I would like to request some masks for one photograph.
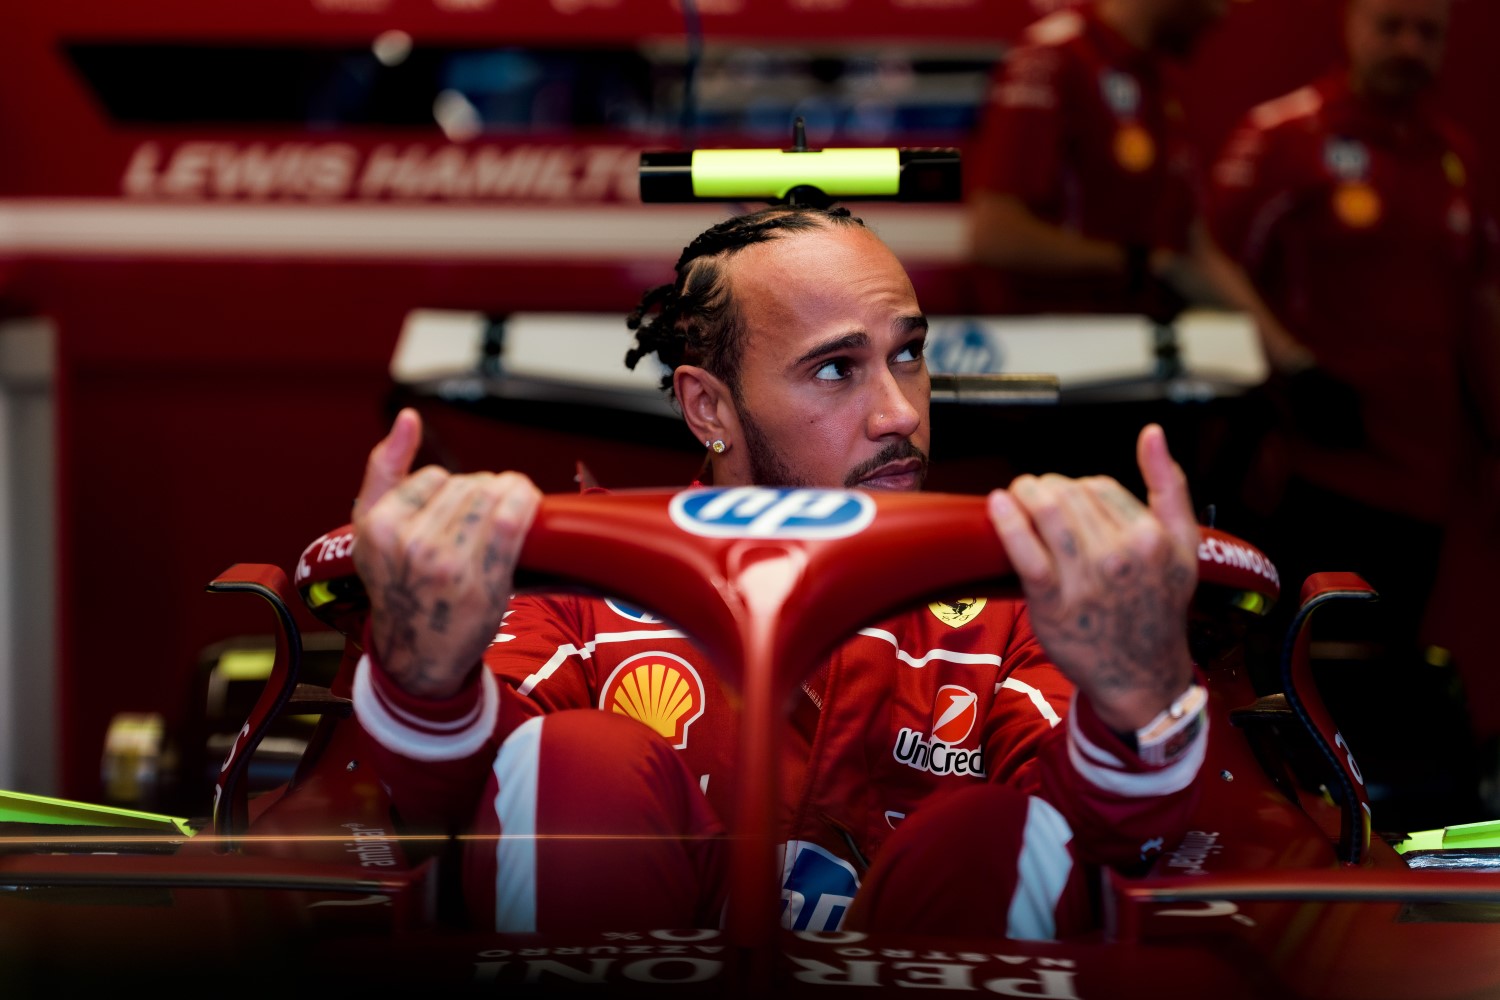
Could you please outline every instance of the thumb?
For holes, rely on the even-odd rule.
[[[370,452],[362,484],[354,505],[353,517],[359,518],[408,474],[421,441],[422,433],[421,418],[415,409],[408,407],[399,412],[389,432]]]
[[[1171,455],[1167,445],[1164,430],[1153,422],[1142,429],[1137,443],[1137,461],[1148,492],[1147,500],[1150,509],[1179,542],[1195,551],[1202,535],[1192,503],[1185,473]]]

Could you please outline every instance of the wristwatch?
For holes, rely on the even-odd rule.
[[[1188,689],[1148,723],[1131,733],[1121,734],[1123,739],[1146,764],[1165,765],[1173,762],[1190,746],[1202,727],[1208,696],[1206,688],[1194,682]]]

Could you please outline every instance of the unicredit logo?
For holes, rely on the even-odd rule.
[[[896,760],[913,768],[938,775],[964,775],[985,776],[982,748],[964,749],[957,746],[968,738],[974,729],[978,711],[978,699],[976,693],[957,685],[943,685],[935,698],[932,735],[928,737],[907,726],[900,731],[893,752]]]
[[[977,715],[977,694],[957,685],[945,685],[939,689],[935,702],[935,717],[931,737],[936,741],[952,745],[962,743],[972,731]]]
[[[900,731],[892,754],[896,760],[913,768],[938,775],[971,775],[981,777],[985,776],[982,748],[962,749],[934,740],[927,739],[920,733],[908,727]]]

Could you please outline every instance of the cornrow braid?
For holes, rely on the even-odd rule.
[[[641,358],[654,352],[667,369],[660,386],[670,399],[674,397],[672,372],[682,363],[702,366],[737,393],[744,335],[723,266],[726,258],[750,246],[776,239],[784,232],[800,232],[832,226],[864,226],[863,221],[841,206],[827,209],[806,206],[779,205],[725,220],[702,233],[684,248],[675,265],[676,281],[648,290],[625,322],[636,335],[636,343],[625,355],[625,365],[633,370]]]

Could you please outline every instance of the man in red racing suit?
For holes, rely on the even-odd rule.
[[[1185,607],[1192,590],[1196,528],[1182,478],[1156,428],[1146,429],[1140,452],[1153,507],[1142,505],[1111,480],[1030,479],[992,497],[991,514],[1031,600],[964,595],[911,610],[859,631],[804,683],[781,740],[783,925],[829,931],[847,925],[1051,938],[1089,923],[1087,869],[1136,863],[1180,834],[1192,806],[1206,739],[1202,693],[1185,650]],[[384,656],[426,639],[409,626],[426,615],[452,620],[451,606],[417,603],[385,561],[424,550],[445,526],[467,536],[479,526],[478,497],[493,488],[493,517],[524,535],[513,474],[481,481],[454,500],[423,485],[449,481],[436,469],[404,476],[415,448],[416,415],[404,413],[372,457],[356,512],[360,569],[373,598],[401,589],[404,616],[373,617],[353,691],[356,713],[404,823],[488,834],[467,840],[465,892],[478,924],[515,932],[717,925],[725,898],[723,824],[733,804],[737,717],[706,658],[671,624],[617,601],[571,596],[514,596],[502,606],[503,625],[488,632],[483,669],[455,670],[440,689],[428,684],[430,656],[400,674]],[[774,431],[743,411],[732,425],[681,374],[688,364],[644,328],[640,348],[658,351],[676,374],[676,396],[696,434],[736,433],[744,447],[728,465],[724,438],[709,437],[710,474],[718,482],[833,482],[867,488],[916,488],[926,465],[926,373],[919,350],[925,329],[895,258],[850,216],[781,208],[721,224],[684,252],[714,252],[715,240],[752,228],[760,242],[838,262],[851,249],[846,286],[880,300],[859,261],[877,257],[892,301],[864,317],[863,329],[812,351],[813,393],[851,379],[879,383],[858,432],[885,442],[872,459],[834,478],[803,451],[753,454]],[[1101,667],[1085,697],[1041,644]],[[743,322],[762,329],[748,295],[755,287],[742,260],[733,273]],[[739,373],[742,397],[754,394],[749,352]],[[385,542],[382,511],[401,529]],[[852,323],[839,304],[837,331]],[[1094,582],[1074,601],[1080,577]],[[410,522],[431,516],[424,535]],[[817,327],[816,302],[803,321]]]

